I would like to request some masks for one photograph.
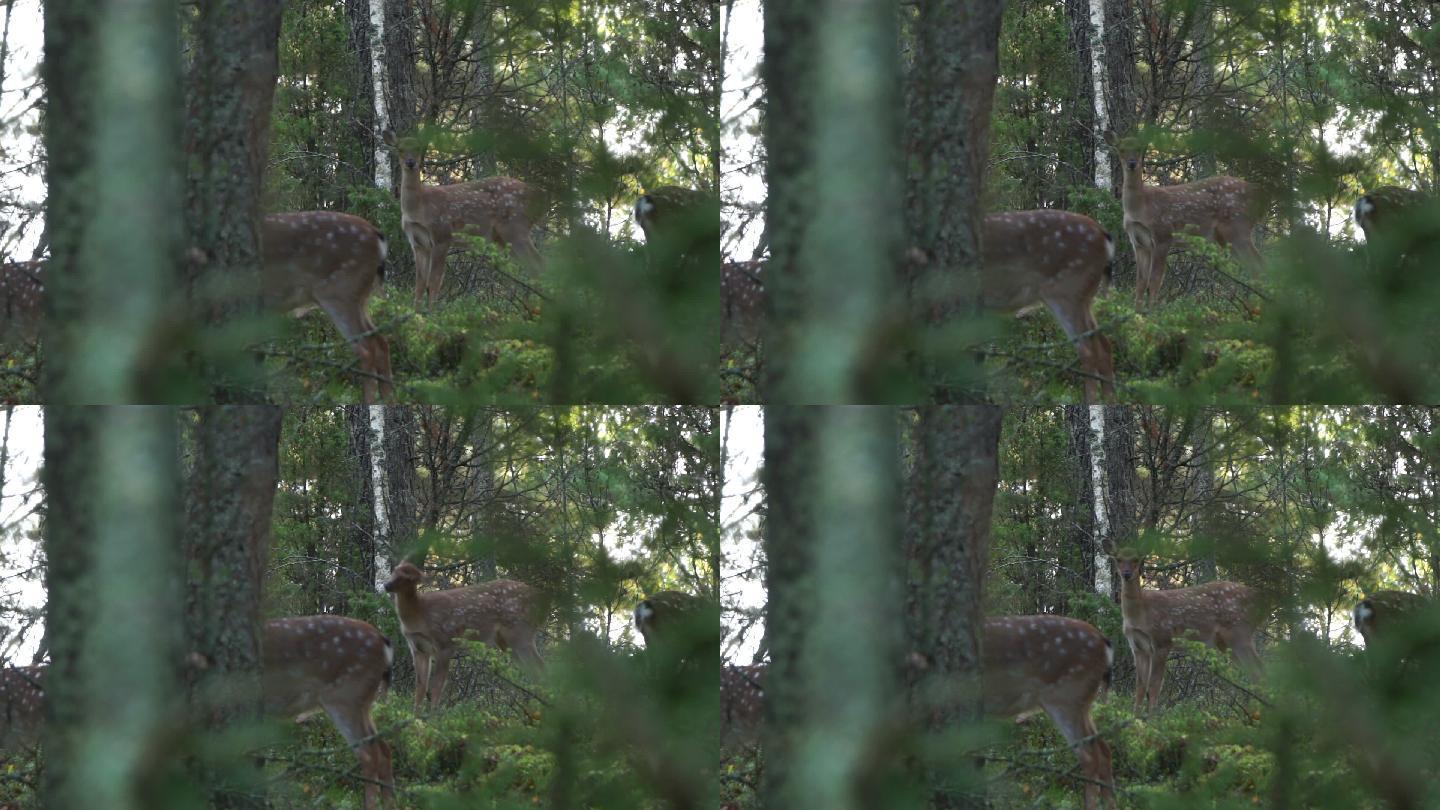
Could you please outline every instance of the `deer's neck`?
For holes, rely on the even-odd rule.
[[[402,211],[416,211],[421,207],[424,201],[426,188],[421,178],[419,168],[412,170],[402,167],[400,198]]]
[[[1142,202],[1144,194],[1144,186],[1143,173],[1139,170],[1131,171],[1127,169],[1123,171],[1122,188],[1122,204],[1124,208],[1129,209],[1136,207]]]
[[[406,632],[423,627],[424,622],[424,612],[416,590],[396,591],[394,597],[397,611],[402,627]]]
[[[1144,597],[1145,592],[1141,585],[1138,577],[1131,580],[1122,580],[1121,604],[1123,617],[1126,625],[1137,626],[1143,626],[1148,623],[1147,608]]]

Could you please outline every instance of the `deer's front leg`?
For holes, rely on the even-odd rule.
[[[435,657],[433,671],[433,681],[430,697],[430,704],[432,708],[438,708],[441,700],[448,676],[451,659],[449,655],[441,653]]]
[[[1154,306],[1159,303],[1160,292],[1165,274],[1170,242],[1167,240],[1157,242],[1151,247],[1150,268],[1148,280],[1149,288],[1149,305]]]
[[[1168,660],[1168,648],[1152,649],[1150,665],[1149,711],[1153,712],[1158,703],[1164,681]]]
[[[423,706],[429,682],[431,655],[418,650],[415,645],[411,644],[412,656],[415,664],[416,690],[413,709],[418,714]]]
[[[412,223],[405,228],[405,233],[411,247],[415,262],[416,283],[415,290],[415,305],[418,310],[423,305],[430,272],[432,250],[429,235],[420,228]]]
[[[1126,635],[1135,664],[1136,671],[1133,710],[1136,714],[1140,713],[1145,704],[1150,675],[1150,667],[1151,661],[1148,640],[1135,631],[1127,631]]]
[[[428,294],[429,304],[433,307],[439,299],[445,273],[448,250],[450,244],[448,240],[442,243],[433,244],[430,251],[430,265],[428,277],[429,290]]]

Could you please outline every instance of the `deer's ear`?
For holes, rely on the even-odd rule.
[[[382,132],[382,139],[384,143],[394,148],[398,148],[397,140],[394,131],[388,128]]]
[[[1112,129],[1107,128],[1102,135],[1104,142],[1113,148],[1118,149],[1118,139]]]

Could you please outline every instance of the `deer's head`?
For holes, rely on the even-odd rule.
[[[422,569],[408,561],[403,561],[393,570],[391,578],[382,586],[387,593],[413,593],[417,590],[423,575]]]

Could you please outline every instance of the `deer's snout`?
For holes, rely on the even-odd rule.
[[[416,158],[406,158],[404,162],[407,169],[414,169],[417,164]]]

